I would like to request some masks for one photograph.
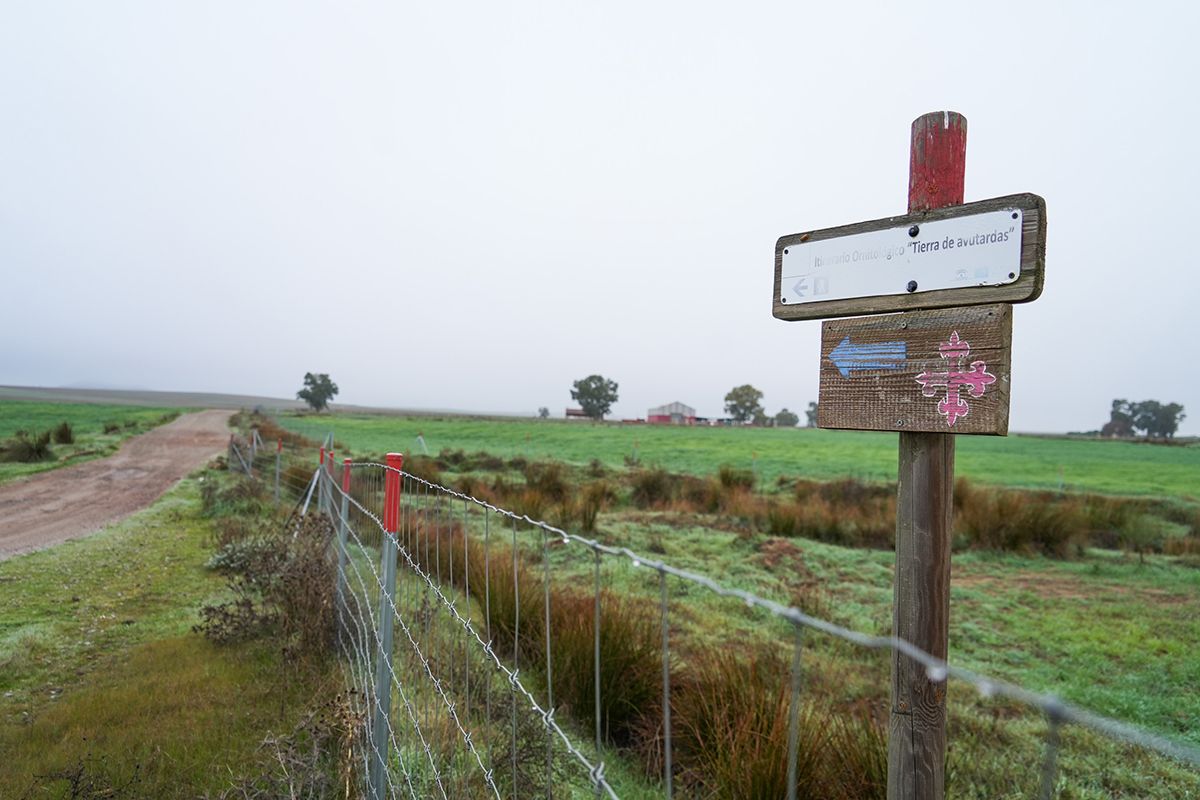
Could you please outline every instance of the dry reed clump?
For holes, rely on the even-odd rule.
[[[978,489],[962,478],[955,483],[954,502],[954,525],[956,530],[966,536],[971,546],[986,549],[1040,553],[1061,558],[1067,557],[1075,547],[1082,543],[1088,530],[1087,515],[1082,502],[1075,498],[1057,498],[1046,493]]]
[[[672,720],[673,754],[679,777],[691,794],[737,800],[788,795],[788,752],[792,695],[789,670],[778,655],[763,652],[748,658],[733,652],[717,650],[694,655],[672,678]],[[878,724],[863,711],[835,714],[832,709],[805,702],[799,711],[796,787],[798,796],[854,800],[883,797],[886,791],[886,745]],[[644,757],[653,772],[661,772],[661,731],[653,727],[643,739]]]
[[[56,444],[72,444],[76,441],[72,425],[67,421],[63,421],[53,429],[53,439]]]
[[[29,434],[24,431],[19,431],[15,436],[4,443],[0,448],[0,461],[14,463],[35,463],[54,459],[50,444],[52,433],[48,431],[38,434]]]

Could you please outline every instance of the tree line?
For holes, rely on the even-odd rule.
[[[735,423],[763,426],[793,427],[799,423],[799,416],[785,407],[773,415],[768,415],[762,404],[763,393],[751,385],[747,384],[732,388],[724,399],[724,409]],[[570,394],[586,416],[600,421],[609,413],[613,404],[617,402],[619,386],[616,382],[596,374],[574,381]],[[808,427],[816,426],[816,403],[810,403],[806,414]],[[549,410],[543,407],[539,411],[539,416],[549,417]]]

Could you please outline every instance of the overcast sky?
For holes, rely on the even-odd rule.
[[[820,322],[779,322],[771,316],[773,249],[779,235],[905,212],[910,121],[924,112],[951,108],[969,119],[966,200],[1029,191],[1047,199],[1046,287],[1039,301],[1015,309],[1011,423],[1017,432],[1099,428],[1114,397],[1182,402],[1192,414],[1180,433],[1200,434],[1200,380],[1193,362],[1200,339],[1200,267],[1197,263],[1200,7],[1193,3],[672,3],[544,3],[58,2],[0,3],[0,289],[4,316],[0,384],[73,385],[293,395],[306,371],[331,373],[345,403],[531,413],[542,405],[561,415],[573,380],[597,372],[620,382],[616,417],[644,416],[648,407],[679,399],[714,417],[732,386],[749,382],[764,391],[767,410],[800,409],[817,397]]]

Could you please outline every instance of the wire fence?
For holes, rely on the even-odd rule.
[[[328,516],[335,532],[330,555],[337,560],[336,614],[339,645],[356,720],[355,757],[363,796],[373,798],[578,796],[619,797],[610,775],[620,737],[614,734],[631,667],[613,654],[605,626],[621,603],[605,576],[606,565],[617,563],[642,575],[637,584],[654,604],[654,614],[638,618],[643,637],[640,666],[654,662],[656,698],[641,697],[643,708],[654,709],[653,732],[656,794],[676,797],[689,777],[675,758],[680,734],[671,717],[679,653],[673,653],[672,621],[703,595],[735,602],[778,626],[772,634],[791,654],[786,693],[786,797],[796,798],[805,756],[801,715],[806,650],[804,633],[809,630],[862,650],[898,654],[921,666],[936,685],[955,678],[985,698],[1003,698],[1045,717],[1043,753],[1034,766],[1038,798],[1056,798],[1062,728],[1076,725],[1120,744],[1143,748],[1200,770],[1200,749],[1079,708],[1055,697],[954,666],[894,637],[864,633],[619,546],[579,535],[405,472],[398,456],[386,463],[335,463],[330,435],[317,465],[309,447],[264,446],[254,431],[246,442],[231,437],[228,466],[302,501],[307,512]]]

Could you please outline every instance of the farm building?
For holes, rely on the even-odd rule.
[[[679,402],[674,402],[666,405],[650,409],[647,414],[647,422],[651,424],[675,424],[694,425],[696,421],[696,413],[695,409]]]

